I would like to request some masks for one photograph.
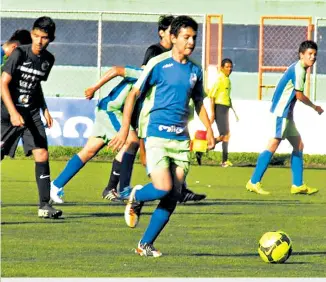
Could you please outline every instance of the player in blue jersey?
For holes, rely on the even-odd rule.
[[[139,120],[139,136],[146,139],[146,154],[147,171],[151,178],[152,182],[144,186],[137,185],[132,189],[126,189],[124,196],[129,197],[125,212],[125,219],[128,226],[135,227],[138,222],[138,217],[133,208],[139,201],[147,201],[160,200],[158,207],[154,212],[148,227],[138,245],[136,252],[141,255],[157,257],[161,256],[161,252],[154,248],[154,242],[169,220],[181,195],[181,187],[189,169],[190,159],[190,142],[187,124],[189,115],[189,99],[193,99],[199,117],[207,129],[208,149],[214,148],[215,142],[209,119],[203,103],[204,95],[202,69],[188,58],[195,48],[198,25],[193,19],[187,16],[179,16],[172,21],[170,34],[173,45],[172,50],[156,57],[149,61],[140,77],[127,97],[124,108],[122,125],[118,134],[110,141],[108,146],[114,149],[121,149],[124,145],[127,138],[134,106],[136,98],[142,95],[146,95]]]
[[[293,110],[297,99],[313,109],[319,114],[323,114],[323,109],[310,101],[304,94],[304,89],[307,69],[315,63],[317,56],[317,44],[309,40],[301,43],[299,49],[299,60],[290,66],[283,75],[277,85],[272,99],[271,112],[275,117],[275,125],[273,129],[272,136],[266,150],[262,152],[258,158],[255,170],[251,178],[246,185],[247,190],[256,193],[266,195],[270,193],[262,189],[261,180],[269,164],[272,157],[282,140],[287,139],[293,147],[291,158],[292,181],[291,194],[312,194],[318,192],[318,189],[309,187],[303,182],[303,143],[300,135],[295,125],[293,118]]]
[[[63,188],[83,166],[103,148],[119,130],[121,126],[122,116],[122,108],[126,98],[132,86],[140,76],[142,69],[130,67],[112,67],[96,84],[85,90],[85,95],[87,99],[92,99],[97,90],[113,78],[119,76],[124,77],[124,79],[116,82],[112,87],[107,96],[99,100],[95,112],[95,122],[91,136],[82,150],[71,158],[64,169],[56,179],[51,184],[51,200],[57,203],[63,203]],[[129,127],[129,133],[127,141],[122,151],[134,156],[138,150],[139,142],[136,132]]]
[[[19,29],[14,32],[11,36],[1,47],[1,55],[0,59],[1,71],[3,66],[6,62],[8,58],[12,53],[18,46],[23,45],[31,44],[32,42],[30,31],[23,29]]]

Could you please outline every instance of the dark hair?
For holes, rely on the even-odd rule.
[[[299,47],[299,54],[302,53],[303,53],[308,49],[313,49],[317,51],[318,51],[318,47],[316,43],[314,41],[310,40],[305,40],[307,41],[302,42]]]
[[[221,67],[222,67],[226,66],[224,65],[228,63],[233,65],[233,63],[231,59],[227,58],[223,59],[221,63]]]
[[[170,34],[172,34],[177,37],[179,33],[181,28],[185,28],[190,27],[195,31],[199,30],[198,29],[198,25],[196,21],[190,17],[188,16],[178,16],[172,21],[171,25],[171,29]]]
[[[174,16],[170,15],[166,16],[168,15],[163,15],[159,17],[158,24],[158,33],[161,29],[162,30],[164,31],[168,29],[174,19]]]
[[[30,36],[30,31],[23,29],[19,29],[14,32],[7,42],[9,43],[13,43],[15,42],[21,45],[31,44],[32,43],[31,34]]]
[[[49,17],[43,16],[45,17],[41,17],[36,20],[33,25],[33,29],[38,29],[43,31],[47,33],[49,38],[51,42],[55,39],[55,31],[56,27],[54,21]]]

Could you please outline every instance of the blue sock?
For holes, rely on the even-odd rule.
[[[152,183],[148,183],[141,189],[136,191],[135,196],[135,200],[138,201],[151,201],[163,198],[163,197],[169,193],[169,191],[165,191],[157,189],[156,189]]]
[[[125,187],[130,185],[131,176],[135,158],[135,154],[131,154],[127,152],[126,151],[123,155],[121,163],[120,176],[120,185],[119,192],[123,191],[123,190]]]
[[[292,177],[292,181],[293,185],[299,186],[303,185],[303,152],[301,151],[293,151],[291,157],[291,163]]]
[[[153,243],[154,241],[163,229],[169,220],[170,214],[169,210],[163,209],[158,207],[154,212],[152,216],[149,224],[140,242],[143,243]]]
[[[62,172],[60,174],[53,182],[56,187],[60,188],[65,186],[70,180],[84,165],[84,164],[81,160],[77,154],[75,154],[68,162],[66,165],[66,166]]]
[[[259,155],[256,166],[255,170],[251,178],[251,182],[254,184],[256,184],[258,182],[260,182],[268,166],[273,155],[273,153],[267,150],[265,150]]]

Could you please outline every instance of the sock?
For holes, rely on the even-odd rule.
[[[228,160],[228,142],[223,142],[222,145],[222,162],[224,162]]]
[[[121,162],[115,159],[114,160],[112,164],[111,172],[109,181],[106,188],[104,189],[110,190],[114,188],[115,189],[117,188],[120,180]]]
[[[123,190],[125,187],[130,185],[130,183],[133,167],[135,158],[135,154],[131,154],[127,152],[126,151],[123,155],[122,159],[121,166],[120,183],[119,192],[123,191]]]
[[[35,162],[35,175],[39,193],[39,201],[40,207],[43,207],[44,205],[49,203],[50,197],[50,171],[49,162],[47,161],[45,162]]]
[[[168,222],[171,214],[168,210],[164,209],[158,207],[153,213],[149,224],[140,242],[143,243],[148,243],[152,244]]]
[[[83,163],[77,154],[75,154],[68,162],[65,167],[63,171],[60,174],[53,182],[56,187],[61,188],[65,186],[78,172],[85,164]]]
[[[292,177],[292,181],[293,185],[299,186],[303,185],[303,152],[301,151],[293,151],[291,157],[291,163]]]
[[[259,155],[254,173],[253,174],[251,180],[252,183],[255,184],[258,182],[260,182],[268,166],[273,155],[273,153],[267,150],[265,150]]]
[[[169,193],[169,191],[167,191],[156,189],[152,183],[148,183],[140,189],[136,191],[135,196],[135,200],[138,201],[151,201],[163,198],[163,197]]]

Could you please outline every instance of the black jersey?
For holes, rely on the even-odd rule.
[[[152,45],[146,50],[146,51],[144,59],[142,65],[146,65],[150,59],[161,54],[170,50],[171,49],[167,49],[164,47],[159,43],[156,44]]]
[[[46,81],[55,60],[54,56],[45,49],[39,56],[34,54],[31,49],[32,45],[25,45],[16,48],[7,61],[3,68],[3,71],[11,75],[12,79],[9,85],[9,89],[13,102],[19,112],[20,108],[36,109],[41,107],[44,102],[44,99],[41,86],[41,81]]]

